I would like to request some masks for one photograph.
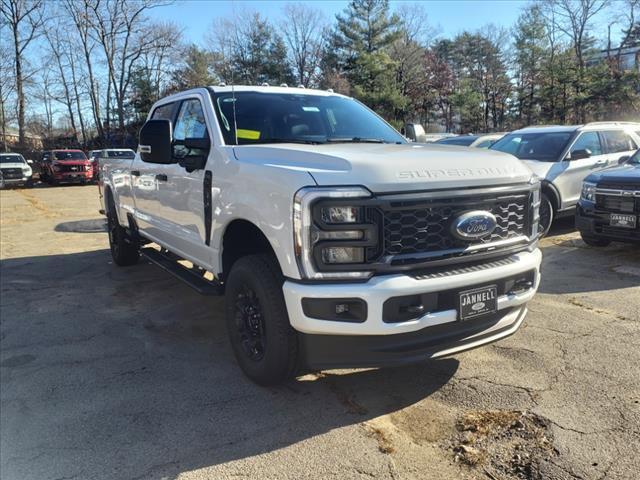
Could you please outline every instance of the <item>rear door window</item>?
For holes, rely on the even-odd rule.
[[[637,149],[638,147],[630,135],[623,131],[604,131],[602,133],[607,145],[608,153],[615,153],[631,151]]]

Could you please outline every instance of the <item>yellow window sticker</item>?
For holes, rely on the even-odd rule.
[[[260,136],[261,132],[259,131],[243,129],[238,129],[237,132],[237,138],[240,138],[250,140],[256,140],[260,139]]]

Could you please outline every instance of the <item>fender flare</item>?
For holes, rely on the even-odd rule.
[[[542,193],[546,193],[549,197],[556,212],[560,210],[561,202],[561,196],[557,188],[552,183],[547,180],[542,180],[542,185],[541,187]]]

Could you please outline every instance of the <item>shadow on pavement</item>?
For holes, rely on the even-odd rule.
[[[56,225],[54,229],[57,232],[84,233],[99,233],[107,231],[106,222],[106,218],[100,218],[96,219],[65,222]]]
[[[459,368],[457,359],[444,359],[396,369],[336,372],[319,375],[308,375],[279,388],[260,388],[244,378],[236,365],[223,328],[223,299],[202,297],[153,266],[145,263],[122,269],[112,266],[108,250],[70,254],[1,260],[2,352],[1,358],[2,478],[27,480],[33,478],[174,478],[183,472],[270,452],[413,405],[443,387]]]

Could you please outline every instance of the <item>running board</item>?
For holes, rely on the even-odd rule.
[[[216,281],[207,280],[198,273],[182,265],[167,255],[153,248],[147,247],[140,250],[141,255],[151,262],[177,278],[188,285],[202,295],[211,296],[218,296],[223,294],[223,288],[221,284]]]

